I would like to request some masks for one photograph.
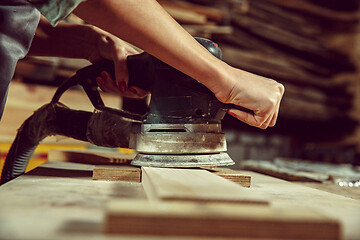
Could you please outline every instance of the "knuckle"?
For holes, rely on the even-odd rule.
[[[277,83],[277,87],[282,97],[283,93],[284,95],[285,89],[285,88],[283,84],[279,83]]]

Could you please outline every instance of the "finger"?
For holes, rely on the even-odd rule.
[[[276,123],[279,111],[279,106],[280,108],[279,104],[278,107],[273,116],[271,121],[269,125],[271,127],[273,127]]]
[[[230,115],[251,126],[257,127],[261,128],[259,127],[264,123],[267,118],[255,115],[254,113],[250,113],[234,109],[230,109],[228,112]]]
[[[130,88],[129,86],[129,91],[136,95],[139,98],[143,98],[149,94],[149,92],[144,90],[140,88],[135,86],[131,86]]]
[[[115,67],[115,71],[116,85],[118,89],[119,89],[121,93],[125,93],[127,91],[128,85],[128,73],[126,57],[125,55],[119,59],[114,62]]]
[[[98,79],[98,84],[103,91],[113,93],[119,94],[120,92],[115,83],[112,77],[108,72],[104,71],[101,74],[101,78],[100,85]]]
[[[265,128],[269,127],[270,124],[273,118],[273,113],[272,115],[268,115],[270,116],[261,124],[259,128],[263,129],[267,129]]]
[[[121,95],[125,96],[124,97],[140,99],[143,98],[149,94],[150,93],[142,89],[135,87],[129,87],[127,91]]]
[[[105,89],[103,87],[103,81],[101,77],[97,77],[96,80],[98,85],[101,90],[105,92]]]

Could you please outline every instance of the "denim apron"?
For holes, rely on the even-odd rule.
[[[40,17],[40,13],[27,0],[0,0],[0,120],[3,113],[10,81],[12,79],[18,60],[25,57],[29,49],[37,27]]]

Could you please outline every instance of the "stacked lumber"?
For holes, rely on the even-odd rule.
[[[281,116],[290,118],[324,122],[329,120],[338,119],[346,121],[351,119],[349,112],[352,107],[352,97],[347,88],[346,81],[356,81],[358,62],[356,48],[356,39],[359,34],[360,6],[358,1],[337,2],[333,1],[304,1],[292,0],[286,1],[272,0],[251,1],[247,13],[241,13],[237,11],[231,11],[231,23],[235,33],[228,35],[213,36],[219,43],[223,51],[223,59],[232,65],[254,73],[278,80],[284,84],[287,90],[281,108]]]
[[[358,144],[360,150],[359,136],[360,130],[356,136],[352,134],[360,118],[360,106],[359,102],[360,94],[358,79],[360,62],[357,42],[360,35],[359,25],[360,19],[360,2],[353,0],[344,2],[332,1],[288,0],[290,1],[272,0],[240,1],[228,0],[224,1],[194,0],[159,0],[160,4],[192,35],[210,38],[218,43],[223,53],[223,60],[231,65],[259,75],[274,79],[284,84],[286,90],[280,109],[279,122],[283,120],[281,131],[315,141],[324,141],[322,136],[324,132],[331,134],[327,140],[331,141],[346,136],[352,136],[342,144],[351,145]],[[186,20],[172,12],[174,9],[199,16],[196,21]],[[297,130],[286,126],[299,126]],[[317,136],[312,138],[306,136]]]
[[[304,208],[293,204],[275,207],[273,202],[269,205],[269,197],[263,189],[245,188],[202,169],[175,169],[142,167],[143,176],[142,185],[149,200],[117,200],[109,202],[105,216],[104,231],[108,234],[135,235],[172,236],[213,238],[217,237],[243,239],[341,239],[341,226],[337,220],[311,208]]]
[[[211,38],[212,34],[225,34],[225,35],[233,33],[233,28],[230,26],[222,24],[226,21],[226,10],[216,7],[204,6],[184,1],[174,0],[159,0],[159,2],[165,10],[191,34],[194,36]]]

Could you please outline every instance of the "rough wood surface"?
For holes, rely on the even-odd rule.
[[[267,238],[276,239],[341,239],[341,233],[339,224],[334,220],[309,209],[291,208],[273,208],[266,206],[253,206],[234,204],[205,203],[175,202],[157,202],[120,200],[111,202],[108,206],[105,223],[105,232],[111,234],[134,234],[138,235],[179,236],[220,237],[231,237],[251,239]]]
[[[131,160],[137,155],[133,153],[123,153],[110,151],[92,150],[86,149],[88,150],[53,150],[49,151],[48,158],[49,161],[59,161],[72,162],[92,164],[98,165],[107,164],[130,164]]]
[[[23,175],[4,185],[0,186],[0,239],[44,240],[53,239],[63,239],[82,240],[86,239],[101,240],[112,240],[114,236],[105,234],[103,230],[107,203],[112,200],[121,199],[127,199],[131,201],[138,199],[146,199],[142,186],[138,183],[101,181],[92,181],[92,165],[71,163],[67,162],[49,162],[39,167],[36,171]],[[340,221],[344,240],[360,240],[359,224],[360,220],[360,201],[281,180],[253,172],[243,171],[243,175],[250,175],[252,179],[252,188],[262,192],[266,200],[270,201],[270,206],[278,208],[290,207],[296,209],[311,208]],[[150,237],[144,236],[130,236],[133,240],[156,239],[184,239],[184,237],[174,238],[175,237],[156,236]],[[115,239],[129,239],[130,235],[117,235]],[[199,238],[193,238],[189,237],[188,240],[199,240]],[[270,235],[267,239],[271,239]]]
[[[187,2],[181,1],[175,1],[159,0],[158,2],[166,9],[170,8],[179,9],[203,15],[208,19],[213,20],[218,22],[222,21],[224,17],[224,13],[220,10],[216,8],[201,6],[196,4],[192,4]]]
[[[251,185],[251,176],[243,174],[242,172],[227,168],[223,168],[218,167],[214,168],[202,168],[209,171],[212,173],[231,181],[239,184],[244,187],[245,187],[249,188]]]
[[[142,167],[142,184],[147,195],[150,200],[159,201],[163,200],[171,201],[175,200],[205,202],[230,202],[258,204],[267,204],[266,198],[263,197],[260,192],[244,187],[204,170],[198,169],[178,169],[164,168]]]
[[[301,171],[295,170],[281,166],[279,166],[272,162],[263,160],[247,160],[240,163],[240,167],[244,170],[248,170],[265,174],[283,179],[291,181],[310,182],[323,182],[329,180],[330,174]]]
[[[117,181],[137,182],[141,182],[141,170],[139,167],[129,166],[116,166],[106,165],[103,165],[99,166],[95,166],[93,170],[93,180]]]

